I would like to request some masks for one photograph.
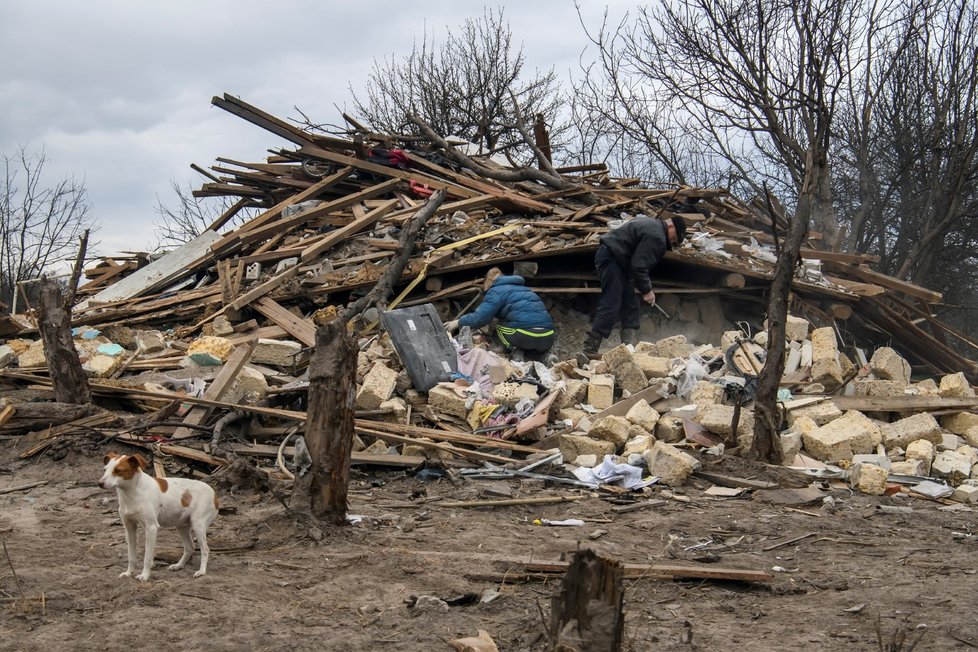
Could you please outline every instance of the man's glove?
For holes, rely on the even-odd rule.
[[[649,306],[655,305],[656,299],[654,292],[651,290],[642,296],[643,301],[645,301]]]
[[[446,331],[449,333],[453,333],[458,329],[459,325],[459,320],[451,320],[445,324]]]

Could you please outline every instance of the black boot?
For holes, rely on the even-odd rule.
[[[591,330],[585,340],[583,347],[583,353],[589,356],[593,356],[597,355],[599,347],[603,338],[601,334]]]
[[[637,345],[639,341],[638,334],[638,330],[631,328],[621,328],[621,342],[624,344]]]

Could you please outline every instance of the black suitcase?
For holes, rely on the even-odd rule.
[[[458,366],[456,351],[433,305],[429,303],[423,305],[386,311],[381,316],[381,323],[389,335],[394,346],[416,389],[425,392],[439,382],[450,380],[451,374],[457,372]]]

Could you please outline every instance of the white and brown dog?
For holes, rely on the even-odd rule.
[[[125,528],[128,551],[128,568],[120,577],[130,577],[135,569],[137,552],[136,531],[137,524],[144,528],[145,546],[142,572],[135,577],[141,581],[148,581],[153,563],[158,527],[176,527],[183,542],[183,554],[180,560],[167,568],[174,571],[182,569],[193,554],[194,546],[191,531],[197,538],[201,553],[200,569],[194,574],[195,578],[206,574],[209,552],[206,536],[208,528],[218,514],[218,499],[213,489],[203,482],[191,479],[173,478],[168,479],[152,477],[142,471],[148,463],[141,455],[128,456],[110,453],[104,457],[105,471],[99,482],[100,488],[117,490],[120,516]]]

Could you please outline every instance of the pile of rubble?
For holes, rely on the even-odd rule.
[[[771,225],[785,219],[739,201],[720,189],[642,189],[634,179],[612,179],[602,165],[560,169],[543,179],[497,180],[498,165],[484,158],[478,164],[443,149],[400,149],[398,136],[373,134],[357,126],[352,139],[310,134],[227,95],[214,103],[296,144],[256,164],[221,159],[198,194],[237,197],[237,202],[199,237],[161,256],[112,257],[87,270],[72,314],[74,341],[99,407],[52,403],[45,352],[31,312],[0,318],[0,433],[21,438],[25,456],[38,454],[74,433],[94,431],[199,465],[223,466],[232,455],[265,458],[270,475],[292,475],[293,438],[305,424],[306,368],[315,339],[314,312],[348,304],[375,284],[399,248],[397,236],[434,190],[444,189],[449,197],[428,222],[385,313],[426,305],[438,322],[455,318],[479,300],[482,274],[499,264],[521,272],[555,311],[595,297],[598,289],[590,261],[601,232],[633,214],[685,215],[690,223],[687,240],[656,269],[656,291],[666,319],[647,319],[639,345],[615,345],[587,366],[567,358],[554,365],[505,358],[478,334],[462,333],[449,349],[436,384],[421,383],[377,313],[359,341],[355,464],[413,468],[432,464],[523,469],[559,454],[583,486],[603,486],[602,465],[645,485],[650,475],[669,485],[682,485],[701,464],[692,453],[726,454],[749,449],[753,432],[753,385],[765,355],[764,331],[752,338],[722,314],[727,301],[757,306],[772,271]],[[845,478],[865,493],[887,493],[902,484],[969,502],[978,498],[978,401],[970,385],[978,367],[944,340],[949,335],[976,349],[978,345],[935,319],[927,305],[941,295],[870,270],[871,256],[805,250],[795,278],[782,395],[787,427],[779,440],[786,464],[818,477]],[[854,343],[878,340],[881,333],[904,346],[914,366],[889,347],[876,348],[868,360]],[[570,358],[585,333],[560,323],[557,352]],[[261,211],[231,230],[219,231],[249,205]],[[911,371],[941,379],[911,382]]]

